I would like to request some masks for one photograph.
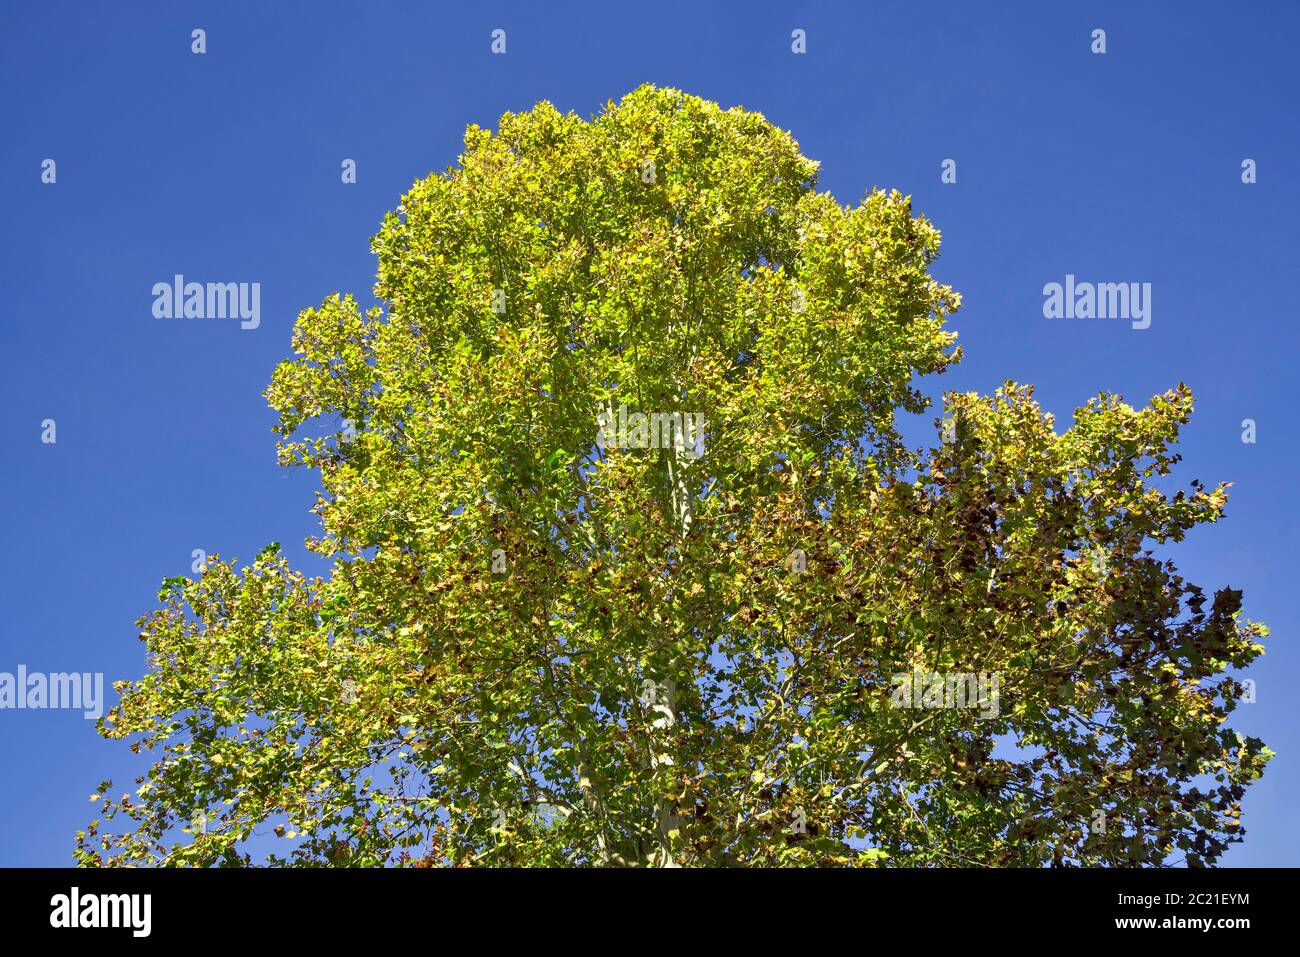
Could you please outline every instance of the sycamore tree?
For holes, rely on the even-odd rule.
[[[817,165],[763,116],[646,85],[588,121],[543,103],[488,130],[469,126],[458,165],[416,183],[372,241],[379,265],[374,308],[339,294],[302,313],[266,397],[279,415],[281,461],[319,471],[322,578],[295,571],[273,545],[244,567],[214,557],[196,579],[167,579],[157,609],[140,620],[149,668],[101,723],[102,733],[155,756],[132,795],[103,794],[102,814],[77,838],[82,865],[864,865],[868,866],[1212,864],[1241,834],[1239,801],[1272,752],[1225,724],[1249,687],[1232,675],[1260,654],[1264,626],[1242,619],[1240,591],[1204,593],[1155,552],[1224,513],[1224,487],[1168,491],[1177,435],[1193,409],[1183,385],[1136,409],[1105,393],[1087,402],[1064,432],[1013,382],[991,396],[948,394],[928,450],[909,449],[895,422],[929,407],[914,381],[960,358],[946,321],[960,297],[930,276],[940,234],[898,194],[874,191],[853,209],[816,190]]]

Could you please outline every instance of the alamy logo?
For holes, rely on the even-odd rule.
[[[81,709],[86,719],[102,718],[104,700],[103,691],[104,673],[28,673],[26,665],[19,665],[16,674],[0,671],[0,709]]]
[[[56,928],[130,928],[136,938],[148,937],[151,932],[151,894],[81,894],[78,887],[73,886],[69,894],[56,894],[51,899],[50,926]]]
[[[892,676],[891,707],[898,708],[935,709],[946,708],[978,708],[982,719],[996,718],[1000,714],[999,673],[953,673],[925,672],[918,669],[911,673],[899,673]]]
[[[1076,282],[1073,274],[1066,274],[1065,284],[1050,282],[1043,287],[1044,302],[1043,311],[1044,318],[1089,319],[1117,319],[1130,320],[1133,329],[1147,329],[1151,323],[1151,282],[1107,283]]]
[[[158,282],[151,288],[154,297],[153,312],[154,318],[207,318],[211,319],[240,318],[241,329],[256,329],[260,324],[260,282],[186,282],[182,274],[176,274],[172,283]]]
[[[598,433],[596,443],[602,451],[610,448],[627,449],[678,449],[687,459],[698,459],[704,455],[704,434],[705,418],[702,413],[656,412],[648,415],[640,412],[627,413],[627,405],[619,406],[617,416],[612,410],[600,412],[597,417]]]

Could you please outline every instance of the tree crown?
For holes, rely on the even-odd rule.
[[[132,819],[129,831],[78,835],[81,863],[242,863],[259,827],[295,838],[274,862],[350,864],[989,864],[1213,862],[1239,834],[1239,798],[1272,752],[1224,726],[1243,686],[1224,673],[1260,655],[1263,626],[1240,619],[1240,593],[1224,588],[1211,601],[1151,549],[1223,514],[1225,487],[1159,492],[1193,401],[1183,385],[1136,411],[1112,395],[1091,400],[1060,435],[1027,388],[1011,382],[992,396],[950,393],[933,449],[908,450],[895,428],[895,414],[927,409],[913,381],[960,358],[945,320],[961,300],[930,274],[940,235],[900,194],[873,191],[853,209],[816,190],[817,165],[760,115],[645,85],[588,122],[543,103],[489,131],[470,126],[458,165],[415,184],[372,242],[379,264],[373,309],[340,294],[302,313],[266,396],[280,417],[281,459],[320,471],[322,535],[308,544],[334,561],[329,578],[306,579],[272,548],[244,569],[216,557],[197,580],[170,579],[142,626],[151,668],[102,723],[104,734],[160,753],[134,799],[104,800],[105,815]]]

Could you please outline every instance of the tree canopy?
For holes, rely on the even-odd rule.
[[[470,125],[458,164],[414,184],[371,242],[379,264],[373,308],[339,294],[302,313],[266,396],[279,415],[281,461],[319,472],[321,534],[307,544],[331,563],[327,578],[297,572],[273,545],[244,567],[215,556],[198,577],[166,580],[158,609],[139,620],[150,666],[101,723],[102,733],[157,756],[132,796],[103,793],[102,815],[76,840],[80,864],[248,864],[257,834],[284,839],[269,863],[347,865],[988,865],[1213,863],[1240,834],[1239,801],[1272,752],[1226,725],[1267,629],[1242,618],[1240,591],[1204,592],[1179,576],[1164,547],[1224,513],[1225,487],[1162,491],[1193,396],[1182,384],[1138,410],[1105,393],[1087,402],[1061,433],[1023,385],[1008,383],[994,395],[948,393],[929,449],[908,448],[896,419],[929,408],[915,381],[961,358],[946,321],[961,299],[931,276],[940,234],[897,192],[873,191],[851,209],[817,189],[817,164],[760,114],[645,85],[587,121],[542,103],[487,130]]]

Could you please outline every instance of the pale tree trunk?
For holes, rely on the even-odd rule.
[[[677,720],[675,697],[675,684],[671,681],[657,682],[655,699],[650,708],[655,717],[651,723],[651,738],[649,764],[652,771],[674,764],[673,756],[666,750],[666,741]],[[649,865],[659,867],[680,867],[672,855],[670,832],[680,827],[671,801],[661,797],[656,799],[655,810],[655,837],[657,845],[650,855]]]

